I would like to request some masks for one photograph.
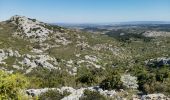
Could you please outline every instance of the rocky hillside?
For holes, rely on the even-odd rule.
[[[38,20],[16,15],[12,17],[8,20],[0,23],[0,69],[12,74],[16,73],[20,73],[27,77],[30,82],[26,92],[29,98],[37,97],[42,98],[53,98],[52,94],[60,95],[62,100],[76,100],[80,99],[84,100],[88,100],[88,97],[94,96],[104,98],[100,100],[116,99],[117,100],[128,100],[133,98],[145,100],[148,98],[168,98],[170,91],[169,87],[170,85],[169,61],[170,51],[170,38],[156,33],[159,37],[153,37],[150,35],[146,35],[152,38],[147,42],[145,37],[139,38],[138,36],[130,35],[125,38],[118,39],[100,34],[93,34],[86,32],[69,29],[54,25],[50,25],[39,21]],[[66,96],[65,91],[69,92]],[[166,35],[170,33],[165,33]],[[51,97],[47,96],[51,95]],[[155,94],[160,93],[162,94]]]
[[[99,43],[102,42],[106,42],[104,41],[100,41],[100,37],[98,40],[98,36],[92,36],[91,34],[87,34],[85,33],[67,29],[57,26],[48,25],[48,24],[40,22],[35,19],[25,18],[27,17],[21,16],[13,16],[7,21],[2,23],[1,26],[1,32],[5,32],[9,26],[9,28],[12,28],[7,30],[11,31],[13,31],[6,34],[1,33],[2,37],[0,38],[5,39],[5,35],[9,35],[8,39],[13,39],[13,41],[11,40],[6,41],[9,42],[15,42],[15,45],[5,43],[1,43],[5,46],[1,48],[1,64],[5,64],[3,65],[5,66],[10,66],[11,70],[7,67],[7,70],[12,71],[14,71],[14,69],[19,69],[24,71],[29,72],[34,68],[38,67],[38,66],[49,69],[61,69],[63,63],[66,69],[69,73],[76,74],[77,70],[77,67],[82,66],[87,66],[96,68],[100,68],[101,67],[100,62],[103,61],[104,56],[107,60],[109,55],[105,54],[100,54],[97,52],[104,51],[109,52],[115,56],[121,58],[125,57],[127,56],[123,54],[124,49],[122,48],[118,48],[117,45],[119,44],[112,45],[114,44],[104,43]],[[5,62],[9,60],[10,60],[10,65],[9,64]],[[16,47],[16,45],[21,47]],[[17,40],[19,41],[14,41]],[[99,41],[98,43],[96,42]]]

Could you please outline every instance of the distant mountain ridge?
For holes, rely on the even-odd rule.
[[[131,21],[129,22],[120,22],[120,24],[170,24],[170,21]]]
[[[148,24],[170,24],[170,21],[126,21],[128,22],[124,21],[126,22],[117,22],[103,23],[49,23],[53,25],[68,26],[91,26],[106,25],[133,25]]]

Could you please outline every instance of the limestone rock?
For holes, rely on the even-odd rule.
[[[170,37],[170,32],[160,31],[145,31],[147,32],[143,33],[144,36],[149,37],[157,37],[161,36],[166,37]]]
[[[37,89],[32,89],[26,90],[26,93],[29,95],[33,96],[37,96],[48,91],[49,90],[57,90],[62,93],[65,91],[70,92],[71,94],[67,96],[60,100],[79,100],[79,98],[83,96],[84,92],[84,90],[88,89],[89,90],[94,91],[98,91],[100,94],[111,97],[115,95],[116,95],[116,94],[115,90],[110,90],[112,91],[107,90],[103,90],[100,88],[98,87],[100,86],[93,86],[95,87],[91,87],[83,88],[75,89],[71,87],[67,87],[55,88],[51,88]]]
[[[137,79],[136,77],[132,76],[129,74],[125,75],[122,75],[121,78],[121,82],[122,80],[123,84],[126,88],[137,89],[138,88]]]
[[[170,98],[167,97],[163,94],[150,94],[146,95],[143,95],[141,99],[142,100],[170,100]]]
[[[28,18],[24,16],[19,16],[17,15],[12,17],[11,16],[10,21],[13,23],[17,25],[18,32],[15,32],[14,35],[16,36],[20,36],[24,38],[36,38],[37,41],[41,42],[46,40],[49,34],[53,32],[54,31],[50,30],[45,27],[46,25],[47,24],[37,21],[38,20]]]
[[[50,70],[53,69],[54,69],[58,68],[53,66],[58,64],[58,63],[55,58],[53,58],[47,55],[32,55],[26,54],[25,56],[24,54],[24,59],[20,62],[18,62],[22,65],[25,65],[29,67],[29,69],[25,72],[28,73],[34,68],[37,67],[42,67],[46,68]],[[53,63],[48,62],[50,61]]]

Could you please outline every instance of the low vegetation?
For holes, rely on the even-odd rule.
[[[66,91],[65,91],[62,93],[58,92],[60,91],[54,90],[50,90],[46,92],[41,94],[38,99],[41,100],[60,100],[66,96],[68,96],[70,93]]]

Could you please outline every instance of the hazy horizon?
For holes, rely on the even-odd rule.
[[[170,1],[168,0],[115,0],[64,0],[55,0],[57,1],[51,0],[1,0],[0,3],[0,11],[1,15],[0,17],[0,21],[8,20],[11,16],[16,15],[20,15],[38,19],[38,20],[43,21],[49,23],[81,23],[113,23],[126,22],[147,21],[158,21],[169,22],[170,20]]]

